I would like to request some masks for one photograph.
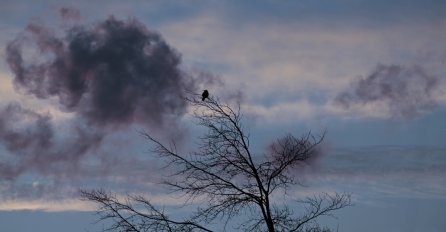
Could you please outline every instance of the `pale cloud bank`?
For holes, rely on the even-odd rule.
[[[4,211],[27,210],[37,210],[50,212],[73,211],[94,211],[95,207],[90,202],[82,201],[78,199],[66,199],[58,201],[54,201],[38,199],[32,200],[23,200],[17,199],[19,200],[12,200],[2,201],[0,204],[0,211]]]
[[[446,25],[442,20],[433,22],[428,27],[420,22],[409,25],[391,24],[380,28],[347,26],[334,29],[322,24],[301,24],[297,22],[289,24],[240,22],[236,25],[225,22],[221,15],[202,14],[179,22],[173,22],[162,25],[161,30],[168,40],[175,44],[183,52],[186,65],[199,67],[206,66],[215,72],[220,74],[227,84],[224,88],[215,90],[217,95],[229,89],[240,89],[244,92],[246,99],[245,103],[248,110],[264,118],[289,120],[298,119],[310,119],[316,117],[367,118],[389,118],[400,117],[403,111],[395,111],[394,103],[383,100],[370,101],[366,104],[349,104],[349,108],[339,105],[336,97],[354,87],[351,83],[374,70],[378,64],[399,66],[408,69],[413,66],[422,67],[427,76],[433,76],[438,80],[435,89],[429,92],[429,101],[441,106],[445,103],[446,95],[443,89],[445,76],[443,62],[437,54],[446,53],[441,41],[446,37],[446,33],[439,29]],[[436,108],[419,105],[413,116],[417,117]],[[322,102],[314,103],[311,96],[318,96]],[[415,86],[414,80],[409,78],[405,83]],[[395,79],[404,80],[404,74],[397,74]],[[406,102],[416,100],[409,97]],[[410,105],[405,104],[407,112]]]
[[[98,208],[93,202],[81,200],[77,197],[70,198],[66,197],[63,197],[58,200],[45,198],[31,199],[18,199],[2,200],[0,203],[0,211],[30,210],[36,210],[48,212],[77,211],[94,211]],[[175,194],[149,194],[146,192],[142,193],[136,192],[131,192],[130,196],[141,196],[149,200],[152,204],[156,205],[172,207],[182,207],[189,199],[183,195]],[[114,194],[115,198],[122,202],[127,202],[128,196],[124,193]],[[193,202],[198,202],[203,199],[197,198]]]

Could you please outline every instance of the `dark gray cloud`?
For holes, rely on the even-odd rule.
[[[106,135],[126,128],[135,123],[167,134],[171,131],[178,137],[177,120],[183,116],[187,106],[183,96],[187,93],[201,91],[201,85],[211,85],[217,78],[209,74],[197,75],[180,70],[181,55],[164,41],[161,35],[148,29],[135,19],[119,20],[112,17],[95,24],[85,25],[77,24],[65,30],[51,28],[36,22],[31,22],[22,33],[6,46],[6,59],[14,76],[13,81],[16,91],[48,102],[56,100],[60,110],[73,113],[75,119],[63,123],[69,125],[68,133],[60,130],[55,125],[50,114],[41,114],[23,107],[17,103],[11,103],[0,110],[0,149],[6,150],[10,157],[0,161],[0,180],[13,180],[25,173],[38,173],[43,175],[63,177],[75,177],[81,172],[94,176],[91,171],[79,166],[87,159],[92,158],[86,156],[95,152],[106,139]],[[114,164],[115,157],[96,154],[95,159],[108,167],[100,166],[99,175],[106,174],[110,168],[117,168],[120,164]],[[78,18],[79,13],[76,9],[62,8],[59,12],[64,19]],[[132,165],[139,162],[132,159]]]
[[[64,111],[75,112],[97,126],[120,126],[135,122],[154,125],[163,125],[183,115],[187,106],[181,97],[186,90],[196,90],[197,82],[191,75],[184,75],[179,68],[181,60],[181,55],[167,44],[160,35],[147,29],[144,25],[136,20],[121,21],[111,17],[106,20],[95,25],[86,26],[80,25],[70,28],[62,35],[57,36],[52,30],[42,25],[34,23],[29,24],[24,33],[15,40],[8,44],[6,51],[7,62],[15,75],[14,82],[16,88],[41,99],[56,97]],[[34,46],[43,60],[37,61],[26,57],[25,46]]]
[[[365,105],[370,103],[379,102],[384,102],[390,112],[391,116],[409,119],[418,116],[424,112],[433,110],[438,104],[435,98],[434,93],[438,85],[439,79],[434,76],[427,74],[425,70],[420,66],[415,66],[407,67],[396,65],[378,65],[368,77],[360,77],[352,83],[352,89],[348,90],[337,95],[335,99],[336,103],[347,109],[354,105],[359,104]]]

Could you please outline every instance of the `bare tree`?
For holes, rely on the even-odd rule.
[[[270,231],[325,232],[331,229],[319,227],[316,219],[321,216],[331,216],[331,212],[350,205],[350,194],[320,194],[295,202],[301,206],[298,214],[287,204],[280,204],[274,201],[275,196],[284,194],[290,187],[301,184],[294,171],[316,156],[324,135],[317,137],[309,133],[301,137],[296,137],[290,134],[274,142],[270,151],[263,155],[254,155],[250,148],[250,138],[242,124],[242,116],[239,103],[235,109],[212,98],[201,101],[193,98],[187,100],[195,109],[194,114],[197,124],[206,128],[208,132],[199,139],[198,151],[185,155],[179,154],[173,144],[166,146],[147,132],[142,134],[153,144],[154,153],[168,161],[168,165],[173,171],[173,177],[163,182],[172,189],[182,193],[190,199],[205,199],[205,207],[198,207],[187,220],[176,220],[171,218],[162,210],[143,197],[129,195],[125,201],[120,201],[112,194],[102,190],[88,191],[81,191],[82,198],[98,203],[100,207],[98,211],[102,219],[113,219],[114,223],[109,229],[120,231],[214,231],[205,226],[217,220],[222,220],[227,223],[241,214],[248,219],[233,226],[242,231]]]

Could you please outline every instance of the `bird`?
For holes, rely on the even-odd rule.
[[[202,94],[202,101],[203,101],[207,98],[209,97],[209,93],[208,90],[204,90]]]

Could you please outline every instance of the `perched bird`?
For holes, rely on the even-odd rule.
[[[209,97],[209,93],[208,90],[204,90],[202,94],[202,101],[203,101],[207,98]]]

